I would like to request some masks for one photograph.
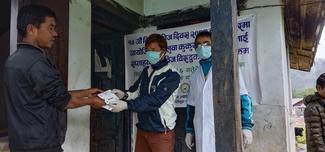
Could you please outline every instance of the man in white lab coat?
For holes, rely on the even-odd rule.
[[[211,39],[211,32],[203,31],[196,36],[195,43],[196,52],[200,58],[200,66],[193,74],[190,79],[190,92],[188,97],[185,127],[186,132],[185,141],[188,148],[191,150],[195,143],[196,147],[196,152],[215,152],[217,147],[215,147],[215,134],[213,104],[212,90],[213,90],[212,76],[212,72]],[[240,92],[241,107],[242,121],[242,132],[244,143],[244,147],[252,143],[253,138],[252,135],[252,129],[253,125],[252,116],[252,103],[247,91],[240,71],[239,70]],[[194,140],[194,134],[195,136],[195,142]]]

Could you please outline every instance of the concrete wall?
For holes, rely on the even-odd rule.
[[[68,71],[68,89],[71,90],[89,88],[91,84],[90,80],[91,68],[90,69],[91,61],[90,63],[91,55],[91,5],[89,0],[70,0],[69,12],[69,55],[68,62],[69,60]],[[90,106],[80,108],[76,109],[68,110],[68,130],[66,135],[66,139],[65,143],[63,147],[66,152],[89,152],[90,136],[89,128],[90,124]]]
[[[200,5],[205,5],[209,4],[209,0],[177,0],[177,2],[174,1],[176,0],[113,0],[116,2],[127,8],[140,14],[145,16],[154,15],[165,13],[172,11],[188,8],[194,7]],[[112,1],[110,0],[106,0],[107,2]]]
[[[210,1],[208,0],[168,0],[144,0],[144,14],[147,16],[151,15],[155,15],[163,13],[166,13],[171,11],[194,7],[200,5],[204,5],[209,4]]]
[[[290,121],[291,109],[291,96],[289,76],[288,71],[289,67],[288,62],[288,54],[285,46],[284,27],[284,23],[282,9],[281,7],[269,7],[267,8],[254,9],[241,12],[242,15],[249,14],[256,14],[256,25],[257,55],[259,75],[262,93],[262,100],[259,105],[255,106],[254,118],[255,122],[254,133],[254,143],[250,146],[248,151],[257,152],[263,151],[264,152],[288,152],[294,150],[294,146],[293,129]],[[280,4],[281,0],[248,0],[247,7]]]
[[[177,2],[174,1],[176,0],[144,0],[144,13],[146,16],[159,14],[166,13],[172,11],[178,10],[186,8],[194,7],[200,5],[204,5],[209,4],[209,0],[177,0]]]
[[[18,34],[17,28],[12,28],[12,27],[11,25],[10,32],[10,54],[15,53],[13,52],[17,50],[17,32]],[[11,18],[10,24],[13,25],[17,25],[17,21],[16,19],[18,15],[18,8],[19,4],[18,0],[11,0],[11,14],[10,18]]]
[[[113,0],[116,2],[125,7],[126,7],[131,10],[138,13],[139,14],[144,15],[144,0]],[[109,1],[111,0],[106,0]]]

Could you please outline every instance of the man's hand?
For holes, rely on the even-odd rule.
[[[243,139],[244,148],[246,149],[248,145],[252,144],[253,138],[252,131],[247,129],[243,129],[242,131]]]
[[[119,99],[121,99],[125,96],[125,92],[122,91],[118,89],[113,89],[111,92],[115,94]]]
[[[109,105],[112,107],[111,113],[112,112],[118,112],[128,109],[127,103],[125,101],[119,100],[116,102]]]
[[[192,149],[192,148],[194,145],[194,141],[193,134],[191,133],[186,133],[185,140],[186,145],[191,151]]]
[[[88,97],[88,98],[96,96],[97,94],[103,92],[103,91],[97,88],[91,88],[87,89],[77,90],[69,91],[69,92],[71,96],[75,97],[84,98]]]
[[[89,99],[92,101],[90,105],[92,105],[90,106],[96,109],[99,109],[106,105],[106,103],[104,102],[105,101],[98,97],[90,97]]]
[[[96,95],[103,92],[103,90],[96,88],[88,88],[90,89],[86,89],[87,95],[87,97],[96,97]]]

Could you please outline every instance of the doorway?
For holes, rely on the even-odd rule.
[[[121,89],[125,89],[124,48],[124,35],[128,34],[139,27],[138,23],[140,15],[125,10],[117,4],[113,5],[109,3],[101,1],[92,1],[92,21],[91,64],[91,86],[100,88],[104,90],[116,88]],[[119,113],[113,113],[105,109],[98,109],[100,110],[91,109],[90,126],[90,152],[127,152],[131,151],[132,116],[130,111],[126,111]]]

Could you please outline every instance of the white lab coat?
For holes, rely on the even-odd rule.
[[[194,106],[195,106],[195,113],[193,122],[195,131],[195,140],[196,152],[216,152],[215,141],[215,133],[214,120],[213,97],[212,93],[213,89],[212,76],[212,67],[210,68],[206,81],[201,67],[201,65],[193,74],[190,79],[190,92],[188,98],[188,104]],[[247,94],[247,93],[241,72],[239,71],[240,94]]]
[[[193,74],[190,79],[190,92],[188,98],[187,104],[195,106],[195,113],[193,122],[195,131],[195,140],[196,152],[215,152],[215,135],[214,122],[213,101],[212,92],[213,88],[212,83],[212,70],[210,69],[206,81],[201,67],[201,65]]]

